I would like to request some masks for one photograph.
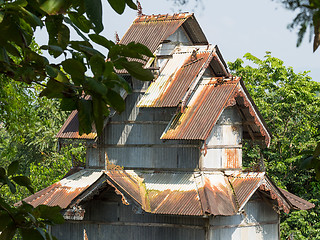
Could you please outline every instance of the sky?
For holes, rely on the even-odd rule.
[[[309,76],[316,81],[320,81],[320,49],[313,53],[313,45],[309,41],[309,37],[307,33],[301,47],[296,47],[297,36],[296,32],[287,29],[287,25],[291,23],[296,14],[283,8],[279,3],[269,0],[204,0],[197,6],[195,1],[191,0],[189,4],[182,6],[178,6],[174,4],[174,0],[140,0],[144,14],[172,14],[176,12],[193,12],[209,42],[214,45],[218,45],[221,52],[226,62],[242,58],[245,53],[249,52],[255,56],[263,59],[266,51],[270,51],[273,57],[276,57],[284,61],[285,66],[291,66],[297,72],[310,71]],[[115,30],[122,37],[137,15],[136,11],[127,8],[123,15],[119,15],[112,11],[106,0],[103,0],[104,4],[104,24],[105,28],[102,34],[112,40],[115,40]]]

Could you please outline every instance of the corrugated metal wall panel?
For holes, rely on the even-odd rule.
[[[136,147],[114,148],[109,148],[102,150],[102,152],[106,151],[108,156],[109,161],[115,164],[129,168],[131,167],[136,168],[138,167],[143,168],[172,168],[191,169],[198,168],[200,152],[199,148],[185,148],[147,147]]]
[[[274,211],[270,205],[264,203],[264,201],[256,199],[248,202],[244,209],[246,215],[222,216],[218,216],[211,219],[210,224],[210,239],[215,240],[224,240],[228,239],[237,240],[275,240],[279,239],[278,232],[278,214]]]

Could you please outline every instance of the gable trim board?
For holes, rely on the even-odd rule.
[[[267,197],[269,201],[275,200],[279,209],[287,213],[292,209],[301,209],[305,210],[315,207],[313,204],[275,186],[263,172],[237,172],[223,173],[219,171],[213,172],[186,172],[182,173],[123,170],[102,171],[85,169],[66,178],[22,200],[36,207],[41,204],[45,204],[51,206],[57,205],[66,210],[71,209],[81,209],[81,204],[89,200],[96,195],[99,195],[101,191],[108,186],[113,187],[116,194],[120,195],[124,204],[133,204],[140,207],[143,211],[154,214],[198,216],[205,216],[209,215],[220,216],[229,216],[239,214],[254,193],[259,192],[263,192]]]

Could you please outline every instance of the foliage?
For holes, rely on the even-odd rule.
[[[61,208],[57,206],[53,207],[43,205],[39,205],[35,209],[32,205],[22,202],[16,207],[11,206],[6,202],[4,198],[0,197],[0,239],[7,240],[12,239],[18,231],[18,229],[22,239],[32,239],[36,240],[47,239],[55,239],[47,229],[47,225],[61,224],[65,221],[60,213]],[[23,175],[17,174],[19,167],[19,161],[14,161],[8,166],[8,170],[0,166],[0,188],[7,186],[13,195],[16,191],[16,184],[25,187],[33,194],[33,189],[31,186],[31,182],[29,178]]]
[[[31,86],[40,85],[45,87],[40,95],[49,98],[61,99],[60,109],[67,111],[77,109],[79,114],[80,133],[90,133],[94,121],[98,135],[102,130],[104,117],[109,114],[110,107],[121,113],[124,108],[124,102],[120,94],[120,88],[130,92],[130,87],[125,80],[116,74],[116,70],[125,70],[135,78],[148,81],[153,79],[151,72],[143,68],[143,64],[135,60],[130,61],[127,59],[142,59],[146,56],[154,57],[148,48],[141,44],[132,42],[127,45],[117,44],[98,34],[103,30],[101,0],[76,0],[72,1],[52,0],[10,0],[6,1],[0,0],[0,73],[19,82],[23,82]],[[65,59],[59,63],[51,63],[44,57],[32,48],[32,41],[35,31],[39,27],[46,28],[49,38],[47,45],[40,46],[41,49],[46,51],[55,58],[61,56]],[[126,6],[136,10],[136,5],[130,0],[121,0],[113,1],[109,0],[109,4],[117,13],[122,14]],[[101,52],[94,49],[89,40],[104,47],[108,53],[107,59]],[[74,28],[82,40],[78,41],[70,39],[70,27]],[[85,75],[89,68],[94,75],[90,77]],[[91,98],[85,97],[91,94]]]
[[[270,148],[264,149],[256,144],[250,145],[249,143],[245,143],[244,164],[249,167],[263,159],[268,175],[275,181],[277,185],[301,197],[317,204],[319,203],[320,195],[320,184],[316,179],[316,175],[314,170],[307,170],[301,166],[302,153],[308,150],[313,150],[318,139],[314,137],[317,133],[317,127],[320,123],[320,99],[319,95],[320,83],[312,81],[306,72],[295,74],[292,68],[285,67],[282,61],[271,56],[269,51],[262,60],[250,54],[246,54],[244,58],[249,61],[250,65],[244,66],[243,60],[239,59],[232,63],[229,63],[229,67],[234,74],[242,77],[249,92],[265,120],[273,136]],[[300,211],[292,212],[288,215],[282,214],[281,229],[282,239],[287,239],[290,234],[294,235],[295,239],[320,239],[319,224],[320,226],[320,209],[318,205],[313,209],[308,211]]]

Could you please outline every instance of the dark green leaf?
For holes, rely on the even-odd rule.
[[[89,36],[92,41],[98,44],[107,48],[108,49],[110,49],[116,44],[110,40],[109,40],[102,36],[97,34],[90,34]]]
[[[13,195],[16,191],[16,187],[14,183],[9,180],[6,181],[8,182],[6,182],[12,194],[13,192]]]
[[[79,134],[81,135],[84,133],[88,134],[91,133],[93,119],[92,118],[92,100],[90,100],[80,99],[78,102],[78,108],[77,106],[78,111],[79,125]]]
[[[3,21],[5,14],[4,12],[0,11],[0,23]]]
[[[0,47],[0,61],[4,62],[9,64],[9,59],[6,49],[4,47]]]
[[[24,8],[25,7],[20,7],[19,9],[22,14],[23,12],[23,17],[25,21],[29,23],[30,25],[34,27],[38,26],[42,27],[44,26],[42,21],[35,15],[29,11]]]
[[[124,11],[126,3],[125,0],[108,0],[108,1],[110,5],[118,14],[122,14]]]
[[[10,224],[9,226],[0,233],[0,240],[11,240],[15,234],[16,230],[16,228],[14,224]]]
[[[63,49],[59,46],[53,45],[44,45],[40,47],[40,49],[53,51],[57,53],[57,54],[61,54],[63,53]]]
[[[83,63],[75,59],[68,59],[64,61],[63,60],[62,65],[65,71],[71,75],[71,76],[76,78],[83,79],[85,74],[86,68]]]
[[[61,102],[60,103],[60,109],[63,111],[71,111],[76,109],[77,107],[77,99],[75,98],[62,98]]]
[[[131,9],[136,10],[137,10],[137,5],[131,0],[125,0],[126,3]]]
[[[15,160],[17,161],[14,161],[9,165],[8,170],[8,176],[10,176],[16,174],[19,169],[19,161]]]
[[[106,57],[101,53],[95,49],[94,48],[83,45],[79,45],[81,51],[85,52],[86,53],[90,56],[97,55],[97,54],[104,58]]]
[[[143,64],[138,62],[133,62],[123,61],[125,62],[121,62],[121,64],[129,73],[129,74],[138,79],[144,81],[152,81],[154,77],[150,70],[143,69]]]
[[[13,45],[9,43],[5,45],[5,47],[7,51],[7,52],[16,57],[20,57],[19,58],[21,57],[19,50]]]
[[[93,96],[92,98],[93,108],[93,113],[94,121],[97,132],[97,133],[99,136],[102,132],[104,124],[104,120],[107,115],[108,117],[109,112],[108,108],[105,103],[101,97],[97,97]]]
[[[50,15],[52,15],[63,12],[70,6],[70,1],[60,0],[47,0],[41,5],[41,9]]]
[[[88,77],[86,83],[90,90],[93,94],[93,95],[98,94],[99,94],[103,97],[107,96],[108,90],[104,84],[93,78]]]
[[[64,92],[65,88],[64,84],[53,79],[49,79],[48,84],[47,82],[47,87],[40,93],[40,97],[46,96],[48,98],[63,98],[64,96]]]
[[[25,186],[26,187],[31,185],[31,182],[29,178],[25,176],[16,176],[11,178],[13,179],[12,180],[16,183],[21,186]]]
[[[41,234],[37,229],[25,228],[21,228],[20,231],[21,235],[23,239],[24,240],[45,240]]]
[[[48,64],[45,68],[48,75],[53,78],[57,77],[58,73],[58,69],[55,68],[49,65]]]
[[[1,232],[9,225],[13,223],[11,218],[8,212],[4,211],[0,211],[0,232]]]
[[[105,66],[105,61],[103,57],[100,56],[102,55],[95,55],[90,58],[90,62],[91,69],[94,75],[95,76],[99,77],[100,76],[103,74]]]
[[[3,178],[6,174],[6,170],[2,167],[0,167],[0,178]]]
[[[70,19],[75,25],[76,26],[82,31],[86,33],[90,33],[89,32],[93,26],[92,25],[90,21],[83,15],[81,15],[75,12],[71,12],[69,13],[68,14]]]
[[[94,25],[94,30],[96,33],[100,33],[103,29],[102,18],[102,5],[101,0],[84,0],[86,12],[88,17]]]
[[[110,89],[107,94],[107,99],[110,104],[110,106],[118,112],[123,112],[125,108],[125,103],[122,97],[116,92]]]
[[[154,57],[153,53],[144,45],[139,43],[131,42],[126,46],[131,49],[137,51],[139,53],[149,57]]]

